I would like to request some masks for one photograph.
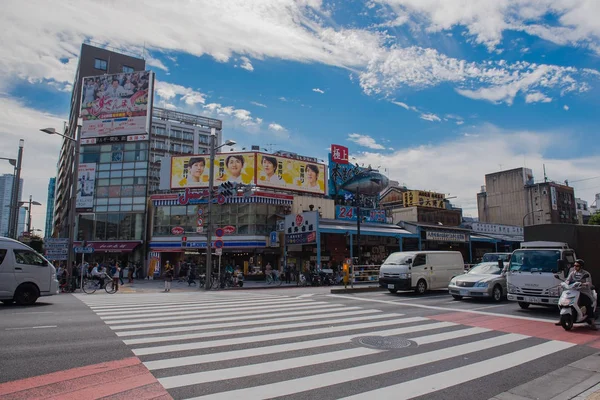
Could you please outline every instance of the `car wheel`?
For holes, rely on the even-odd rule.
[[[519,305],[521,309],[528,309],[530,305],[529,303],[523,302],[518,302]]]
[[[452,297],[456,300],[462,300],[463,296],[457,295],[452,295]]]
[[[499,302],[502,300],[503,296],[502,288],[498,285],[494,286],[492,296],[492,297],[495,302]]]
[[[417,294],[421,295],[425,294],[425,293],[427,289],[427,285],[425,281],[425,280],[422,279],[417,282],[417,285],[415,290]]]
[[[396,289],[388,289],[390,293],[395,294],[396,294],[398,290]]]
[[[14,303],[14,299],[10,299],[8,300],[2,300],[2,303],[5,305],[10,305]]]
[[[24,284],[17,289],[15,296],[15,300],[17,304],[22,305],[30,305],[34,304],[37,300],[39,296],[39,292],[35,286],[31,284]]]

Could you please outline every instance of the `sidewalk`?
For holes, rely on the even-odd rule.
[[[600,353],[596,353],[566,366],[537,379],[531,381],[500,394],[489,400],[600,400]]]
[[[159,292],[164,291],[164,280],[147,280],[134,280],[134,283],[130,284],[126,282],[124,285],[119,285],[119,289],[118,293],[140,293]],[[295,282],[290,284],[282,283],[280,286],[271,284],[270,285],[263,281],[244,281],[243,287],[238,287],[219,289],[217,290],[225,290],[229,291],[234,290],[270,289],[298,288],[297,287]],[[189,286],[187,282],[178,282],[178,279],[173,279],[171,286],[171,292],[189,292],[198,291],[198,281],[196,281],[196,285]]]

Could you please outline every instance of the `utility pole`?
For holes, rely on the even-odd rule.
[[[19,206],[20,180],[22,161],[23,152],[24,144],[24,140],[20,138],[19,142],[19,146],[16,169],[16,173],[14,176],[12,197],[11,204],[11,212],[9,218],[9,237],[17,240],[17,228],[18,222]]]
[[[206,280],[205,284],[206,290],[210,290],[212,283],[212,240],[213,220],[213,216],[211,212],[212,206],[212,197],[214,182],[214,169],[215,151],[216,129],[211,127],[210,144],[209,171],[208,203],[207,208],[208,220],[206,237],[207,235],[206,258]]]

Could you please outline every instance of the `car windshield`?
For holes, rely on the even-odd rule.
[[[486,253],[488,254],[484,254],[483,259],[482,257],[482,262],[497,262],[499,258],[502,262],[508,262],[511,254]]]
[[[410,256],[405,255],[407,254],[397,254],[391,253],[384,262],[383,265],[403,265],[407,264],[407,260],[413,258]]]
[[[520,251],[515,251],[511,257],[510,266],[510,271],[533,272],[557,272],[557,262],[560,258],[560,251],[554,250],[522,250]]]
[[[476,265],[469,270],[468,274],[494,274],[499,275],[502,271],[499,267],[497,263],[481,263]]]

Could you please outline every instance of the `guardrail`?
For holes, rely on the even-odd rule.
[[[353,265],[353,283],[377,283],[379,278],[380,265]]]

